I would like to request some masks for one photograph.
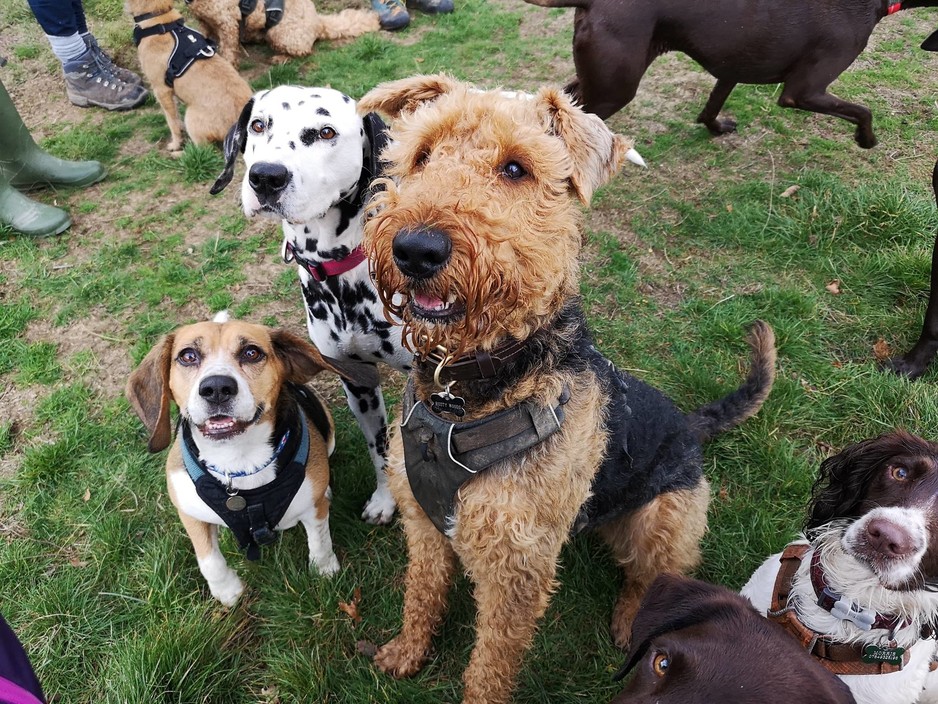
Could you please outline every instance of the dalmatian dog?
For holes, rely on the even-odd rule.
[[[282,86],[256,93],[246,105],[224,141],[225,169],[211,189],[212,195],[220,192],[232,181],[237,154],[242,154],[247,168],[240,190],[244,214],[282,220],[284,261],[297,263],[310,339],[323,354],[336,359],[372,365],[383,363],[406,373],[413,358],[401,345],[400,328],[389,324],[372,283],[360,243],[370,183],[378,175],[378,155],[387,141],[385,124],[376,115],[358,116],[354,100],[337,90],[315,87]],[[365,506],[362,518],[372,524],[387,524],[396,510],[384,470],[387,445],[386,410],[380,385],[367,387],[342,379],[347,401],[365,436],[377,478],[377,488]]]

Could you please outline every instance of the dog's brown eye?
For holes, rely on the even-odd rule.
[[[895,480],[901,482],[907,481],[909,478],[909,473],[908,469],[900,465],[890,467],[890,476]]]
[[[186,348],[181,350],[177,356],[177,361],[184,366],[194,366],[199,364],[201,360],[199,353],[194,348]]]
[[[336,131],[331,127],[326,126],[321,129],[319,135],[321,139],[328,140],[334,139],[337,135]]]
[[[658,677],[662,677],[666,674],[670,664],[670,659],[668,655],[664,653],[659,653],[655,655],[652,664],[653,670]]]
[[[527,171],[518,163],[515,161],[508,161],[502,168],[502,173],[511,180],[518,180],[527,175]]]
[[[263,120],[259,119],[254,119],[250,124],[250,130],[256,134],[260,134],[264,132],[265,128],[265,124]]]
[[[241,352],[241,360],[248,363],[255,363],[263,359],[265,355],[261,349],[253,345],[248,345]]]

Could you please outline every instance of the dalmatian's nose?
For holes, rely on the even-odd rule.
[[[259,162],[252,165],[249,171],[248,178],[249,184],[261,202],[276,202],[289,183],[291,178],[290,171],[282,164],[266,162]]]
[[[423,227],[412,229],[403,229],[395,235],[392,247],[394,260],[401,272],[407,276],[418,279],[430,278],[443,269],[449,260],[452,252],[452,242],[448,234],[440,230]]]

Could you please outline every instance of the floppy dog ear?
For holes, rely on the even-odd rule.
[[[369,142],[370,147],[363,168],[366,172],[365,176],[369,184],[373,180],[382,174],[384,163],[380,160],[381,153],[389,141],[387,126],[376,113],[370,112],[362,118],[364,132]]]
[[[137,415],[150,433],[147,449],[151,452],[158,452],[166,448],[171,440],[169,374],[174,335],[169,334],[155,345],[129,377],[125,390],[126,395]]]
[[[285,366],[288,380],[301,384],[305,383],[324,370],[332,371],[353,384],[372,388],[380,385],[380,378],[375,365],[337,360],[323,355],[313,344],[286,330],[277,330],[270,333],[274,350]]]
[[[558,137],[564,142],[573,162],[573,170],[570,179],[574,191],[583,205],[588,205],[595,190],[606,183],[619,169],[633,145],[627,138],[612,133],[601,119],[576,107],[568,95],[552,88],[543,88],[536,96],[537,106],[546,122],[547,131]]]
[[[372,112],[380,112],[393,118],[403,113],[413,112],[420,106],[456,89],[460,83],[442,73],[434,75],[422,75],[380,84],[364,95],[357,103],[357,108],[360,114],[366,114]]]
[[[920,48],[926,51],[938,51],[938,31],[934,31],[922,44]]]
[[[244,106],[238,120],[230,129],[224,140],[223,149],[225,160],[225,166],[223,171],[210,189],[210,195],[216,195],[226,188],[233,177],[236,159],[239,154],[243,154],[245,149],[247,133],[247,126],[255,100],[253,96]]]

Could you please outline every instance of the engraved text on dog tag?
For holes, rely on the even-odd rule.
[[[905,649],[900,647],[894,647],[869,645],[864,648],[863,653],[861,658],[864,663],[885,663],[891,665],[901,665]]]
[[[465,401],[462,397],[451,395],[448,390],[441,393],[432,393],[430,397],[430,408],[435,414],[447,413],[460,418],[465,415]]]

